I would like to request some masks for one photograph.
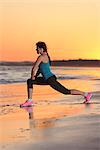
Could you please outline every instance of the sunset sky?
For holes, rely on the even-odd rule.
[[[52,59],[52,60],[56,59],[76,59],[80,58],[85,59],[100,59],[100,0],[0,0],[0,56],[1,61],[26,61],[24,60],[34,61],[37,56],[35,49],[35,43],[38,41],[42,41],[46,42],[48,47],[49,53]]]

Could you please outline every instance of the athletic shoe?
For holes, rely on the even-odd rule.
[[[21,103],[20,107],[29,107],[33,105],[33,101],[30,101],[29,100],[25,101],[22,105]]]
[[[90,100],[92,96],[92,93],[90,92],[88,92],[87,96],[83,97],[85,98],[85,101],[82,103],[89,103]]]

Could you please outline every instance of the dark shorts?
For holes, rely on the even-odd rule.
[[[58,82],[56,76],[54,75],[50,77],[46,80],[42,77],[36,77],[35,80],[29,79],[27,81],[28,88],[33,88],[33,84],[40,85],[49,85],[54,89],[57,91],[58,91],[64,94],[71,94],[71,91],[63,86],[63,85]]]

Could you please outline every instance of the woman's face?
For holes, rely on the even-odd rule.
[[[37,54],[43,54],[43,48],[40,48],[38,47],[36,48]]]

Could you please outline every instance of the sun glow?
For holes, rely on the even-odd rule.
[[[35,47],[35,43],[40,40],[46,42],[48,46],[49,52],[51,55],[53,60],[56,59],[75,59],[79,58],[86,59],[100,59],[100,1],[98,0],[70,0],[47,0],[49,1],[43,0],[22,0],[18,1],[16,0],[12,1],[13,0],[8,0],[0,2],[0,20],[3,22],[0,25],[0,52],[1,54],[0,59],[4,61],[4,60],[9,61],[18,61],[29,60],[31,61],[36,59],[36,52],[34,51]]]

